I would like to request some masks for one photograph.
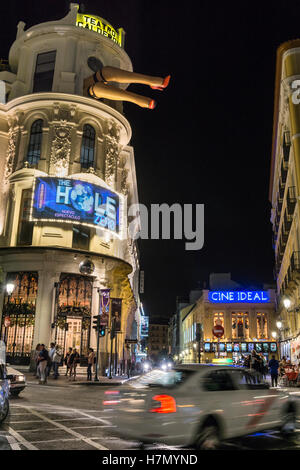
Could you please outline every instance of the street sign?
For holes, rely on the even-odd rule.
[[[224,329],[222,325],[215,325],[212,331],[213,335],[219,338],[221,338],[224,334]]]
[[[125,339],[125,343],[132,344],[136,344],[138,341],[139,340],[129,339]]]
[[[10,317],[8,316],[7,315],[4,319],[4,324],[5,328],[9,327],[11,323]]]

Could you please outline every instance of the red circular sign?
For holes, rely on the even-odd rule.
[[[219,338],[221,338],[224,334],[224,329],[222,325],[215,325],[212,331],[213,335]]]
[[[4,325],[6,328],[10,326],[11,322],[10,317],[9,318],[8,316],[4,318]]]

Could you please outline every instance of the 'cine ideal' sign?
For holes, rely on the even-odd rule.
[[[208,300],[213,303],[265,303],[270,302],[270,294],[266,291],[209,291],[208,296]]]
[[[122,27],[117,30],[114,28],[107,22],[103,19],[97,16],[77,13],[76,26],[83,28],[88,29],[104,36],[110,39],[121,47],[124,47],[124,37],[125,33]]]
[[[119,195],[105,188],[83,181],[65,178],[45,177],[38,177],[35,181],[31,211],[31,221],[38,221],[67,222],[69,223],[86,225],[108,230],[117,234],[119,231],[119,203],[120,199]]]

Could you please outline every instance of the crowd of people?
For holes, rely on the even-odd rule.
[[[76,371],[77,367],[80,362],[80,356],[76,348],[69,348],[64,357],[63,358],[63,353],[59,345],[51,342],[49,351],[44,344],[39,344],[36,346],[34,358],[35,366],[35,375],[39,380],[39,384],[46,384],[47,380],[53,370],[53,378],[56,379],[59,377],[59,367],[65,365],[66,369],[65,376],[68,376],[70,380],[76,381]],[[89,348],[89,351],[87,359],[88,363],[87,368],[87,380],[92,381],[92,370],[95,364],[95,354],[92,348]]]
[[[277,387],[280,380],[283,385],[300,385],[300,357],[297,365],[290,362],[284,355],[280,361],[278,361],[273,354],[272,357],[268,362],[263,353],[258,353],[253,349],[250,355],[243,357],[243,365],[254,372],[257,378],[257,382],[261,382],[262,377],[265,381],[267,375],[270,374],[272,387]]]

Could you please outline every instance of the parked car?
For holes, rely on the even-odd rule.
[[[6,377],[10,382],[10,394],[13,396],[18,396],[21,391],[26,387],[26,379],[23,373],[20,372],[7,365],[6,370]]]
[[[2,341],[0,341],[0,425],[4,421],[8,414],[9,410],[9,382],[6,376],[6,362],[5,343]]]
[[[198,364],[179,365],[168,371],[154,369],[118,389],[106,391],[103,405],[111,410],[112,425],[115,425],[114,432],[119,436],[136,440],[145,443],[159,442],[171,445],[193,446],[199,449],[209,449],[218,448],[222,440],[236,437],[278,427],[284,433],[293,432],[296,426],[297,404],[286,391],[272,388],[266,383],[258,382],[257,377],[249,370],[236,366],[229,366]]]

